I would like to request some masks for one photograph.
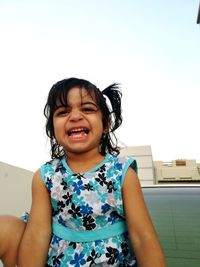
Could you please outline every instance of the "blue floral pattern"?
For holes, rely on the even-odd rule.
[[[108,154],[103,162],[95,168],[85,173],[80,173],[76,174],[71,171],[64,159],[61,160],[55,159],[41,166],[42,179],[50,194],[52,206],[53,221],[73,230],[79,231],[100,229],[121,221],[125,221],[121,192],[123,181],[123,177],[126,171],[131,164],[130,158],[124,157],[116,157]],[[124,233],[110,238],[88,242],[74,242],[65,240],[57,236],[53,232],[48,255],[47,267],[60,266],[70,266],[74,267],[91,266],[137,266],[135,256],[130,245],[128,234]]]

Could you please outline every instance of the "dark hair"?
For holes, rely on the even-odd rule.
[[[44,114],[46,118],[46,135],[50,138],[51,150],[51,159],[64,157],[65,152],[62,146],[57,143],[55,136],[53,122],[53,116],[55,111],[58,107],[58,103],[60,105],[67,106],[67,96],[70,89],[74,87],[77,87],[81,89],[85,89],[91,96],[95,96],[96,103],[100,110],[102,114],[102,119],[103,129],[106,129],[109,125],[109,131],[103,134],[100,143],[100,153],[104,156],[107,152],[115,155],[119,154],[119,148],[117,145],[117,140],[114,131],[120,126],[122,122],[121,107],[121,97],[122,95],[119,89],[119,85],[115,83],[111,85],[105,89],[101,92],[96,86],[88,81],[83,79],[73,78],[69,78],[60,81],[53,85],[49,93],[46,104],[44,108]],[[106,97],[110,100],[111,108],[109,106],[106,102]]]

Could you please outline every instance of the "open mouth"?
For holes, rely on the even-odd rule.
[[[82,128],[73,128],[71,129],[67,132],[68,136],[74,136],[87,135],[89,133],[89,129],[84,127]]]

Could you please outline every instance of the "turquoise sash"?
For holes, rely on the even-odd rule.
[[[88,242],[105,239],[127,232],[127,226],[125,222],[121,221],[100,229],[89,230],[77,231],[70,229],[56,222],[52,222],[52,230],[55,235],[67,241],[78,242]]]

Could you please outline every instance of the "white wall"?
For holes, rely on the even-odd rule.
[[[24,169],[20,168],[4,163],[0,162],[0,214],[10,214],[14,215],[19,216],[25,211],[29,211],[30,210],[31,200],[31,185],[33,173]]]

